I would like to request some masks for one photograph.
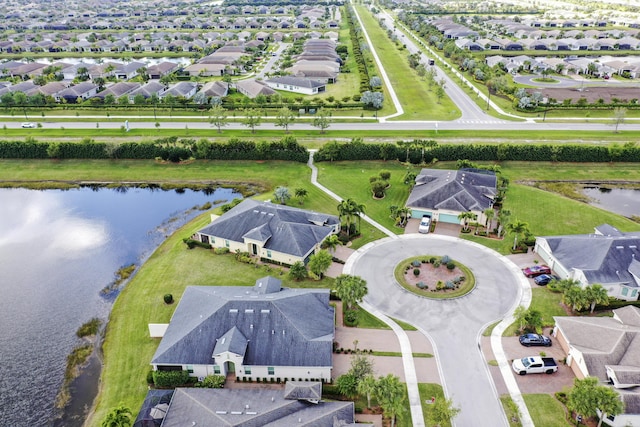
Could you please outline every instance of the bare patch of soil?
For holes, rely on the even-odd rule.
[[[585,98],[589,104],[596,103],[599,99],[603,99],[605,104],[611,103],[612,99],[616,98],[622,102],[634,99],[640,99],[640,87],[624,87],[617,85],[602,87],[597,87],[585,86],[582,91],[577,88],[542,88],[534,90],[536,92],[541,92],[544,97],[556,99],[559,103],[566,99],[571,99],[573,105],[581,98]]]

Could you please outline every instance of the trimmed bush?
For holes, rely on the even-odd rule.
[[[442,260],[440,260],[442,264],[448,264],[451,260],[451,259],[448,255],[444,255],[441,259]]]
[[[214,248],[214,254],[219,255],[227,254],[230,252],[229,248],[225,247],[217,247],[219,248]]]
[[[210,375],[205,377],[203,381],[200,384],[201,387],[208,388],[223,388],[226,380],[226,377],[222,375]]]
[[[415,276],[419,276],[420,274],[420,269],[418,268],[414,268],[413,273]]]
[[[454,270],[455,268],[456,267],[454,262],[452,261],[451,261],[446,264],[446,268],[449,270]]]
[[[165,304],[172,304],[174,301],[172,294],[165,294],[163,297]]]
[[[184,370],[179,371],[153,371],[153,382],[156,387],[165,388],[174,388],[186,384],[189,380],[189,373]]]

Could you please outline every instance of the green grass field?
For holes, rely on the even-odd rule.
[[[535,287],[532,290],[532,300],[530,308],[538,311],[542,314],[543,324],[545,327],[554,326],[553,316],[566,316],[567,314],[562,304],[561,306],[562,297],[562,293],[554,293],[545,288]],[[513,323],[504,331],[503,336],[514,336],[517,332],[519,325]]]
[[[525,394],[523,397],[528,408],[531,416],[536,427],[569,427],[573,425],[566,421],[565,410],[562,404],[552,396],[547,394]]]
[[[409,67],[407,58],[410,53],[405,49],[399,49],[388,37],[386,33],[372,16],[369,11],[362,6],[355,6],[358,12],[373,44],[370,48],[375,49],[397,95],[404,109],[404,114],[395,119],[402,120],[453,120],[460,117],[460,111],[446,95],[439,104],[434,90],[430,91],[426,82],[422,81],[415,71]],[[385,96],[385,103],[392,101]]]

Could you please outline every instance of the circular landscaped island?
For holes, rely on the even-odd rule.
[[[394,275],[400,286],[413,293],[427,298],[440,299],[455,298],[465,295],[473,290],[475,286],[475,279],[470,269],[446,255],[442,256],[423,255],[402,260],[395,268]]]

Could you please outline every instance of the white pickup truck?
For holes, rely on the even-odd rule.
[[[515,359],[512,364],[513,371],[520,375],[525,375],[529,373],[542,373],[551,374],[558,371],[558,366],[555,360],[549,357],[530,356],[520,359]]]

